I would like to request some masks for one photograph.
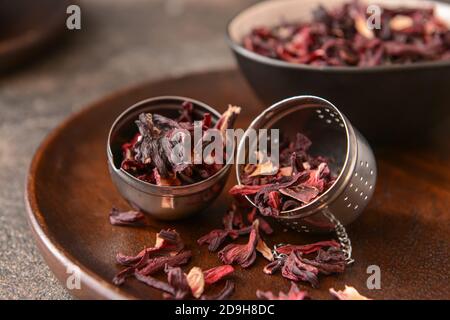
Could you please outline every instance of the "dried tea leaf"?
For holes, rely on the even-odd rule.
[[[318,196],[320,192],[318,189],[312,186],[301,185],[299,186],[295,186],[288,188],[283,188],[278,190],[282,194],[292,198],[302,203],[306,204],[310,202]]]
[[[282,268],[282,275],[286,278],[295,281],[302,281],[309,282],[313,288],[318,287],[318,280],[317,276],[319,271],[316,267],[303,263],[301,259],[297,255],[294,251],[288,257],[285,262]]]
[[[201,268],[197,267],[193,267],[189,272],[186,277],[188,283],[190,288],[191,288],[192,294],[195,298],[199,298],[203,293],[205,286],[205,279],[204,274]]]
[[[234,272],[234,270],[233,266],[229,265],[221,265],[223,266],[218,266],[207,270],[203,272],[205,281],[205,283],[209,285],[217,282],[228,275]]]
[[[414,25],[414,22],[412,18],[408,16],[404,15],[396,15],[389,21],[389,25],[392,30],[396,31],[400,31],[405,29],[410,28]]]
[[[337,242],[333,240],[328,240],[330,241],[320,241],[315,243],[304,245],[294,245],[288,244],[277,248],[277,252],[281,254],[289,255],[291,252],[295,251],[300,252],[303,254],[308,254],[319,251],[320,249],[328,247],[340,248],[340,244]]]
[[[305,291],[301,291],[298,287],[294,282],[291,282],[291,286],[289,292],[285,293],[281,291],[279,292],[278,296],[274,295],[271,291],[265,291],[257,290],[256,294],[259,299],[274,300],[304,300],[308,298],[308,293]]]
[[[112,225],[121,226],[138,226],[143,224],[143,221],[145,217],[144,214],[138,211],[122,211],[122,212],[117,209],[113,207],[110,212],[109,214],[109,218],[110,222]]]
[[[185,299],[192,295],[192,291],[187,279],[187,277],[181,269],[182,268],[166,265],[165,270],[167,274],[168,280],[169,285],[174,289],[174,294],[170,298],[177,300]]]
[[[203,300],[224,300],[229,299],[229,297],[233,294],[235,286],[233,281],[227,280],[223,289],[216,295],[209,296],[205,295],[204,295],[200,298]]]
[[[274,274],[280,270],[281,270],[284,265],[286,259],[276,259],[268,264],[264,267],[263,272],[270,275]]]
[[[230,233],[231,231],[229,230],[215,229],[198,239],[197,242],[199,245],[208,244],[208,250],[212,252],[216,251],[221,245],[225,240]]]
[[[191,251],[183,251],[178,254],[174,256],[161,256],[150,259],[148,261],[143,267],[138,270],[140,274],[145,275],[150,275],[164,269],[166,265],[172,267],[183,265],[189,261],[191,257]]]
[[[345,285],[345,289],[343,290],[336,291],[332,288],[329,289],[330,294],[331,294],[335,297],[340,300],[372,300],[368,298],[364,296],[363,296],[353,287]]]
[[[256,248],[256,250],[262,254],[268,261],[273,261],[274,259],[272,251],[262,239],[260,238],[258,241]]]
[[[278,171],[278,167],[274,165],[275,164],[271,161],[267,161],[267,162],[260,164],[256,165],[256,167],[254,171],[248,176],[253,177],[261,175],[273,175],[277,173]]]
[[[367,25],[365,17],[364,17],[361,15],[356,15],[354,18],[354,24],[355,28],[359,34],[368,39],[373,39],[375,36],[372,30],[369,29]]]
[[[298,64],[307,64],[320,67],[327,66],[342,66],[371,67],[380,65],[405,64],[418,62],[446,60],[450,59],[450,47],[448,43],[449,26],[435,14],[434,8],[413,7],[406,9],[402,7],[396,8],[380,6],[381,12],[379,17],[380,25],[374,25],[375,28],[369,27],[371,20],[368,14],[368,4],[357,1],[347,1],[334,8],[327,9],[319,5],[313,13],[312,21],[300,21],[296,23],[282,23],[271,27],[259,26],[250,31],[243,39],[242,44],[246,49],[267,57]]]
[[[163,281],[158,280],[150,276],[144,276],[137,272],[135,272],[134,277],[139,281],[149,286],[154,288],[165,292],[172,295],[175,295],[175,290],[172,286],[167,283]]]
[[[235,263],[240,265],[244,268],[246,268],[253,264],[256,258],[256,251],[255,251],[257,243],[259,237],[258,233],[259,225],[259,221],[255,220],[252,225],[252,229],[250,233],[249,240],[247,244],[229,244],[223,249],[219,252],[219,257],[221,261],[225,264],[233,264]]]
[[[131,140],[122,145],[122,152],[123,156],[121,168],[138,179],[153,184],[161,186],[176,186],[192,184],[209,178],[223,168],[223,164],[219,163],[209,163],[191,164],[189,160],[185,160],[187,156],[191,157],[199,143],[202,147],[207,144],[206,133],[198,142],[193,144],[190,140],[194,131],[194,120],[194,107],[191,102],[187,101],[182,104],[180,115],[177,119],[171,119],[158,114],[144,113],[140,114],[135,122],[139,133]],[[233,126],[235,120],[240,111],[239,107],[230,106],[217,122],[215,127],[223,133]],[[211,114],[205,113],[202,120],[202,131],[211,128],[212,122]],[[188,142],[192,149],[186,154],[186,146]],[[171,207],[171,203],[166,203],[167,207]]]

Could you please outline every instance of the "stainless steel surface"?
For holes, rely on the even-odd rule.
[[[372,150],[362,135],[355,129],[344,115],[332,104],[326,100],[315,96],[297,96],[279,102],[273,105],[260,114],[250,125],[248,129],[277,128],[285,135],[291,136],[297,132],[306,133],[313,142],[311,149],[312,154],[320,155],[333,159],[329,169],[338,176],[335,183],[323,194],[307,205],[287,211],[282,211],[277,218],[282,223],[299,232],[329,232],[335,230],[336,224],[330,216],[337,220],[344,226],[354,221],[363,211],[373,194],[377,175],[375,158]],[[245,140],[248,130],[238,147],[238,158],[245,151]],[[239,165],[235,168],[239,184],[241,184],[240,175],[243,165]],[[254,205],[251,199],[246,197]]]
[[[121,145],[132,138],[137,131],[134,122],[142,112],[155,113],[170,117],[176,117],[183,101],[191,101],[194,106],[194,114],[200,119],[205,112],[211,113],[213,123],[219,119],[220,113],[204,103],[185,97],[165,96],[152,98],[139,102],[129,108],[118,117],[112,126],[108,138],[107,147],[108,165],[112,180],[123,197],[129,201],[133,206],[138,208],[155,218],[163,220],[173,220],[185,217],[200,212],[212,203],[222,191],[228,177],[231,165],[227,164],[219,171],[209,178],[193,184],[182,186],[160,186],[141,181],[120,168],[121,158]]]

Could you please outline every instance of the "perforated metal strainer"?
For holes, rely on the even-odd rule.
[[[246,140],[250,129],[279,129],[281,134],[291,137],[300,132],[308,136],[313,143],[310,150],[312,155],[321,155],[333,160],[330,164],[330,169],[338,177],[333,185],[323,194],[307,205],[288,211],[282,211],[276,219],[280,222],[299,232],[336,232],[348,262],[351,262],[351,244],[344,227],[355,220],[363,211],[373,194],[376,181],[377,172],[375,158],[372,150],[365,138],[354,128],[349,121],[333,104],[326,100],[315,96],[297,96],[278,102],[264,111],[253,121],[241,140],[238,149],[238,160],[242,157],[243,151],[247,160]],[[238,183],[242,184],[240,178],[244,165],[236,165]],[[251,199],[247,197],[250,202],[255,205]]]

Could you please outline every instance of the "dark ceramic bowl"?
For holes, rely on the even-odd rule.
[[[231,20],[227,29],[228,40],[242,72],[266,107],[284,98],[300,95],[316,95],[332,101],[343,111],[357,128],[372,142],[381,143],[417,140],[424,137],[434,129],[448,122],[450,115],[450,61],[429,62],[404,65],[395,65],[371,67],[317,67],[290,63],[265,57],[247,50],[241,46],[241,39],[256,26],[272,26],[284,21],[308,21],[312,19],[311,12],[320,4],[330,7],[338,6],[343,0],[322,1],[318,0],[278,0],[261,2],[244,10]],[[450,5],[442,3],[432,3],[428,1],[418,1],[386,0],[369,2],[395,6],[426,6],[435,5],[437,15],[450,23]]]

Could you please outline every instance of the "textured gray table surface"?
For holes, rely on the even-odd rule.
[[[224,39],[224,30],[228,19],[241,9],[256,1],[244,0],[86,0],[81,2],[82,16],[82,30],[72,32],[66,44],[57,50],[48,54],[31,65],[16,72],[0,77],[0,299],[70,299],[70,296],[54,277],[37,250],[26,221],[23,197],[24,183],[30,161],[34,152],[44,137],[65,118],[85,105],[117,89],[147,80],[183,74],[191,72],[229,67],[234,63]]]

